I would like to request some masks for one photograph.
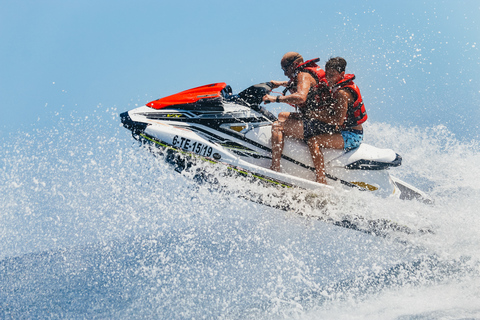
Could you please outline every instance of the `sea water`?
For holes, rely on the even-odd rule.
[[[12,132],[2,136],[0,154],[0,318],[131,319],[451,319],[480,318],[480,215],[478,209],[480,205],[480,146],[477,140],[459,140],[445,126],[404,128],[382,123],[370,123],[365,126],[365,141],[380,148],[391,148],[404,157],[402,167],[390,169],[392,174],[422,189],[434,199],[434,204],[388,198],[379,198],[364,192],[336,190],[315,196],[316,204],[308,203],[309,196],[298,190],[279,190],[265,187],[241,178],[226,178],[218,168],[210,170],[213,180],[226,187],[219,189],[208,183],[199,183],[191,172],[178,173],[160,156],[139,145],[119,123],[117,110],[99,108],[99,113],[89,117],[72,116],[59,118],[55,127]],[[343,219],[366,221],[387,220],[409,228],[413,233],[386,229],[377,235],[336,226],[334,222]],[[286,211],[250,201],[253,195],[291,203]]]

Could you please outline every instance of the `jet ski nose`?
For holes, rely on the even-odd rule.
[[[129,129],[130,129],[130,127],[133,123],[133,122],[128,113],[128,111],[120,114],[121,121],[124,126],[125,127]]]
[[[132,131],[132,133],[138,134],[143,132],[147,126],[147,124],[146,123],[138,122],[133,121],[127,111],[120,114],[121,121],[124,127]]]

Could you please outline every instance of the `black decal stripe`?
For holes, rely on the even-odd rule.
[[[235,122],[242,123],[267,122],[269,120],[264,117],[260,117],[238,118],[233,116],[229,117],[221,117],[187,118],[166,118],[163,116],[160,117],[159,115],[150,115],[146,117],[154,120],[158,119],[159,120],[179,122],[183,122],[195,124],[201,124],[215,129],[219,129],[222,124]]]
[[[237,155],[248,158],[263,159],[270,159],[271,161],[271,157],[259,155],[260,154],[254,154],[246,152],[244,152],[232,149],[233,150],[228,149]]]

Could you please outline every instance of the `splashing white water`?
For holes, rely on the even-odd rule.
[[[61,120],[56,128],[14,133],[3,139],[0,157],[0,191],[3,196],[0,206],[0,254],[3,260],[0,274],[5,284],[19,285],[17,277],[40,292],[58,289],[44,278],[44,286],[26,280],[40,270],[53,270],[61,285],[72,286],[68,279],[73,276],[59,261],[74,261],[76,275],[93,269],[78,292],[89,292],[90,279],[101,277],[107,286],[96,285],[100,299],[121,300],[118,305],[111,302],[103,316],[120,318],[135,315],[141,317],[160,316],[239,318],[339,318],[364,319],[480,317],[479,285],[480,238],[478,234],[480,188],[476,183],[480,177],[478,166],[480,155],[478,141],[460,142],[443,126],[431,128],[405,128],[376,123],[366,125],[366,141],[374,145],[393,149],[403,157],[403,166],[391,170],[393,174],[427,191],[436,201],[433,205],[390,198],[384,199],[360,192],[333,191],[319,207],[304,204],[305,194],[299,191],[294,195],[252,184],[246,179],[227,180],[216,167],[212,172],[228,188],[281,201],[297,201],[297,205],[285,212],[245,200],[232,194],[193,181],[191,172],[177,173],[160,157],[133,143],[126,130],[118,126],[116,118],[107,111],[107,117]],[[390,232],[385,239],[337,227],[327,221],[341,219],[347,216],[360,217],[367,220],[387,219],[414,229],[431,229],[432,233],[408,234]],[[22,290],[5,295],[10,303],[10,315],[21,315],[28,295]],[[96,316],[100,313],[64,309],[63,316],[81,315]],[[45,306],[41,300],[31,302],[34,315],[41,316]],[[129,294],[129,298],[104,289],[120,287]],[[58,304],[65,306],[72,292],[58,298]],[[80,307],[91,308],[94,302],[81,300]],[[125,274],[120,283],[116,273]],[[438,303],[430,298],[434,293],[438,298]],[[16,267],[17,273],[6,273]]]

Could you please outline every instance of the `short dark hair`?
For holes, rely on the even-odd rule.
[[[340,73],[345,71],[347,63],[345,59],[340,57],[333,57],[335,58],[331,58],[326,62],[325,66],[325,70],[333,69],[339,72]]]

